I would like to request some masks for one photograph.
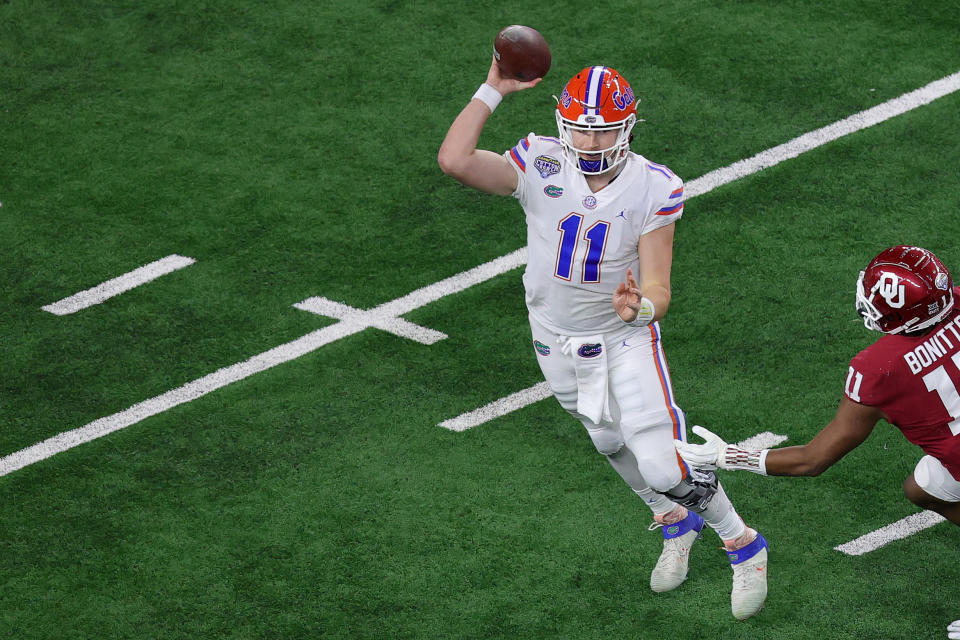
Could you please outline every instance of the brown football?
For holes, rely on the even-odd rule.
[[[526,81],[545,76],[551,66],[551,54],[549,46],[543,36],[536,30],[530,27],[519,25],[510,25],[501,30],[494,41],[494,55],[503,76]]]

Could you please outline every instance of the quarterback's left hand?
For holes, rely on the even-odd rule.
[[[718,468],[728,445],[720,437],[701,426],[693,426],[692,431],[707,441],[703,444],[695,444],[674,440],[676,450],[683,459],[694,468],[712,470]]]
[[[651,323],[655,316],[656,310],[652,301],[643,296],[638,284],[633,275],[632,270],[628,268],[626,282],[619,283],[617,288],[614,292],[612,302],[615,309],[623,322],[632,326],[639,327],[645,326]]]

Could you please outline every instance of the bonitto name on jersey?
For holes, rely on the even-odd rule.
[[[917,374],[927,367],[933,364],[946,354],[948,350],[953,348],[955,343],[951,341],[947,334],[952,335],[954,340],[960,343],[960,332],[958,328],[960,324],[960,316],[957,316],[942,328],[912,350],[903,355],[905,361],[913,374]]]

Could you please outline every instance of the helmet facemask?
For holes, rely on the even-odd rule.
[[[639,101],[629,84],[615,69],[603,66],[586,67],[569,81],[557,101],[557,108],[555,112],[559,135],[566,159],[585,175],[597,175],[607,172],[624,162],[628,156],[632,130],[637,121],[636,106]],[[574,133],[595,131],[616,132],[616,139],[609,147],[602,149],[580,149],[574,141]],[[583,158],[589,155],[596,159]]]
[[[637,121],[636,114],[631,114],[623,121],[606,124],[602,116],[581,115],[576,122],[564,118],[558,110],[555,114],[560,138],[568,161],[574,163],[586,175],[598,175],[606,172],[623,162],[628,155],[632,129]],[[574,142],[573,131],[588,132],[593,131],[618,131],[614,144],[607,148],[596,150],[578,148]],[[584,159],[582,155],[599,155],[600,157],[594,160]]]
[[[879,323],[882,314],[877,310],[865,292],[863,282],[866,271],[860,271],[857,282],[856,293],[856,308],[857,312],[863,320],[865,327],[870,330],[882,332]]]

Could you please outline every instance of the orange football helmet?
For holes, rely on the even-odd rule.
[[[611,67],[593,66],[582,70],[569,81],[557,101],[556,118],[559,131],[559,136],[569,160],[576,163],[584,174],[601,174],[622,162],[627,158],[632,129],[637,122],[636,105],[638,101],[626,79]],[[587,131],[616,130],[618,134],[614,145],[601,150],[588,150],[579,148],[574,144],[573,131]],[[585,160],[581,154],[600,155],[598,160]]]

